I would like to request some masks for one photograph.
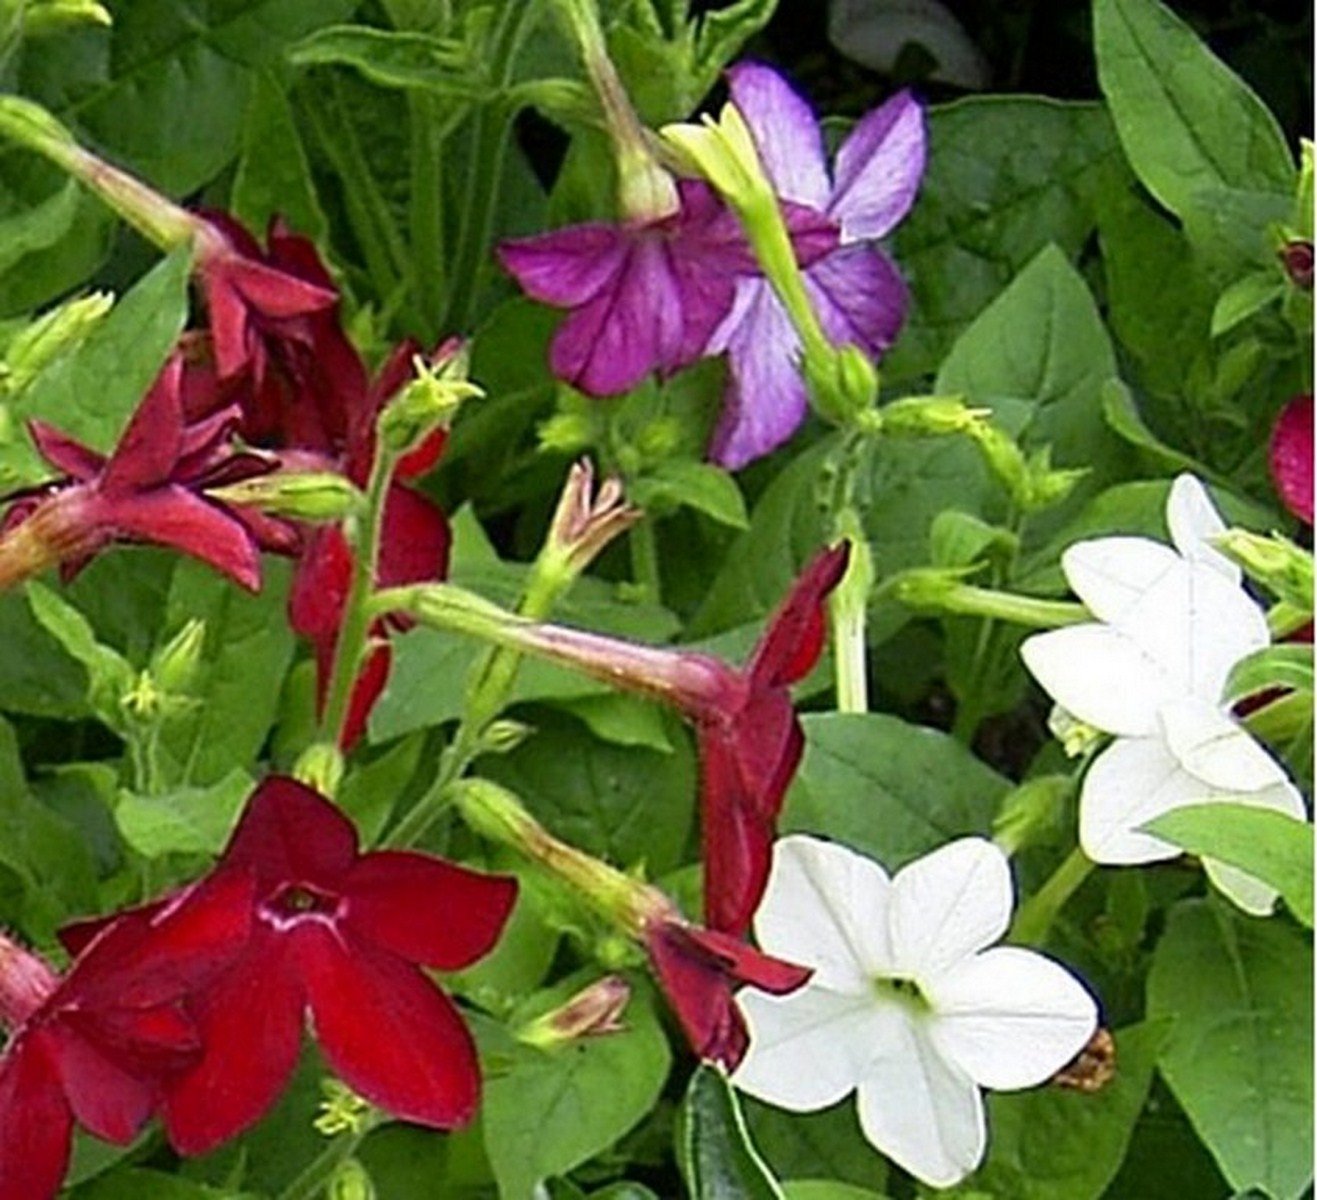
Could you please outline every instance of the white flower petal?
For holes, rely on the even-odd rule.
[[[1071,588],[1098,620],[1112,625],[1123,620],[1146,592],[1164,576],[1183,569],[1182,560],[1172,549],[1148,538],[1123,536],[1080,541],[1068,547],[1061,556],[1062,569]]]
[[[982,1100],[976,1085],[961,1069],[943,1059],[917,1026],[906,1025],[904,1043],[899,1052],[886,1056],[872,1066],[868,1077],[858,1088],[858,1116],[865,1137],[879,1150],[922,1181],[938,1188],[952,1185],[971,1173],[984,1157],[986,1134]]]
[[[1017,1089],[1042,1083],[1082,1050],[1097,1026],[1097,1007],[1092,997],[1071,973],[1041,954],[1014,947],[997,947],[968,958],[925,986],[925,995],[935,1011],[928,1030],[933,1043],[944,1056],[959,1065],[981,1086],[997,1089]]]
[[[956,962],[999,939],[1007,929],[1013,905],[1013,887],[1006,857],[996,845],[982,838],[963,838],[948,844],[906,866],[894,877],[889,912],[892,959],[898,973],[918,980],[935,977]]]
[[[1080,845],[1093,862],[1116,865],[1152,862],[1176,857],[1183,851],[1167,842],[1139,831],[1139,827],[1171,808],[1192,802],[1191,795],[1205,787],[1183,771],[1159,737],[1118,739],[1095,759],[1084,779],[1080,797],[1079,827]]]
[[[1159,715],[1168,750],[1183,768],[1215,789],[1223,791],[1256,792],[1287,780],[1283,769],[1243,726],[1208,702],[1190,697],[1164,705]]]
[[[863,996],[838,993],[812,983],[787,996],[777,997],[752,989],[741,990],[737,999],[747,1023],[750,1040],[747,1052],[731,1079],[735,1086],[756,1098],[794,1112],[814,1111],[834,1104],[850,1093],[869,1074],[873,1061],[905,1040],[900,1028],[907,1018],[898,1004],[881,1004],[873,992]]]
[[[892,957],[887,935],[891,882],[880,865],[840,844],[802,835],[793,835],[777,840],[768,886],[753,923],[758,940],[767,952],[814,969],[814,983],[842,992],[873,994],[869,980],[888,971]]]
[[[1026,667],[1055,701],[1080,720],[1103,731],[1124,736],[1146,736],[1155,732],[1158,708],[1185,693],[1183,683],[1172,676],[1157,659],[1122,632],[1101,624],[1082,624],[1030,636],[1019,648]]]
[[[1209,543],[1208,539],[1224,531],[1226,527],[1202,483],[1194,475],[1182,474],[1176,478],[1168,496],[1166,515],[1169,530],[1176,548],[1186,559],[1209,566],[1237,587],[1243,579],[1241,570]]]

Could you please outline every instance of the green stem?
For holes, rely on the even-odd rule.
[[[352,693],[365,652],[373,615],[371,597],[374,587],[385,505],[395,460],[382,444],[377,444],[353,557],[352,577],[344,607],[344,616],[335,650],[330,685],[321,723],[321,737],[337,746],[348,712]]]
[[[378,1122],[373,1120],[365,1120],[361,1129],[340,1134],[332,1139],[322,1152],[309,1164],[279,1193],[278,1200],[315,1200],[323,1194],[338,1167],[353,1155],[369,1133],[375,1128]]]
[[[1011,941],[1031,945],[1042,944],[1060,910],[1087,878],[1096,866],[1083,852],[1081,848],[1076,847],[1036,893],[1021,906],[1017,913],[1009,935]]]
[[[631,528],[628,535],[628,542],[631,560],[633,580],[643,602],[657,604],[662,602],[660,563],[653,519],[647,516]]]
[[[408,94],[411,141],[410,230],[413,265],[412,277],[416,304],[426,339],[430,340],[439,334],[445,288],[444,275],[446,256],[444,241],[442,178],[444,131],[433,95],[412,92]]]

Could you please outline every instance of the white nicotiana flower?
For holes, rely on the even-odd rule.
[[[737,996],[749,1026],[750,1049],[732,1078],[738,1088],[766,1102],[797,1112],[820,1110],[857,1091],[859,1120],[865,1136],[874,1146],[927,1184],[949,1186],[969,1174],[983,1158],[987,1134],[980,1088],[1019,1089],[1045,1081],[1080,1051],[1097,1027],[1093,997],[1066,970],[1040,954],[1014,947],[988,948],[1006,932],[1014,896],[1007,860],[1000,849],[984,839],[967,838],[948,844],[889,877],[879,864],[841,845],[797,834],[777,841],[769,885],[755,920],[756,934],[765,951],[815,969],[807,985],[783,997],[746,989]]]
[[[1210,544],[1225,527],[1201,483],[1189,474],[1176,478],[1167,501],[1167,520],[1174,548],[1143,537],[1108,537],[1073,544],[1061,557],[1064,576],[1098,621],[1034,635],[1022,643],[1021,656],[1034,677],[1072,717],[1116,737],[1094,761],[1083,782],[1080,800],[1080,844],[1089,858],[1101,864],[1134,864],[1176,857],[1180,848],[1141,831],[1141,826],[1175,807],[1212,802],[1250,804],[1305,818],[1303,800],[1274,759],[1235,721],[1222,698],[1227,676],[1239,661],[1270,643],[1264,612],[1243,588],[1241,571]],[[1208,858],[1204,864],[1215,885],[1249,913],[1266,914],[1274,907],[1276,891],[1244,873]]]

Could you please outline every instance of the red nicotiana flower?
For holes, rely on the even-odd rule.
[[[202,560],[253,591],[260,585],[259,551],[262,546],[286,551],[297,541],[291,527],[250,510],[237,510],[205,494],[207,489],[263,473],[275,464],[266,457],[233,449],[231,439],[239,414],[229,406],[193,419],[184,404],[186,367],[181,353],[173,354],[129,423],[114,452],[105,458],[40,420],[29,422],[39,452],[65,476],[52,484],[17,495],[5,518],[0,564],[8,556],[14,565],[27,555],[37,559],[35,571],[59,561],[68,575],[80,569],[95,553],[114,541],[145,542],[170,547]],[[10,576],[2,564],[0,575]]]
[[[0,1196],[5,1200],[44,1200],[55,1195],[67,1167],[74,1121],[101,1138],[119,1144],[130,1143],[157,1107],[167,1080],[194,1060],[201,1049],[197,1031],[182,1002],[228,964],[249,936],[251,879],[238,871],[183,892],[170,902],[103,921],[61,979],[41,959],[0,938],[0,1017],[12,1032],[0,1060]]]
[[[1276,490],[1285,506],[1293,515],[1309,526],[1313,525],[1314,502],[1314,445],[1313,398],[1311,394],[1301,394],[1292,398],[1281,412],[1273,429],[1269,450],[1271,474]]]
[[[517,891],[513,879],[479,874],[427,855],[402,851],[359,852],[356,832],[348,818],[317,793],[288,778],[273,777],[256,790],[217,868],[217,875],[250,875],[255,883],[251,936],[240,958],[189,1005],[205,1048],[198,1062],[168,1086],[163,1115],[170,1139],[182,1153],[204,1153],[254,1123],[271,1106],[295,1065],[306,1015],[329,1065],[355,1092],[400,1119],[450,1129],[470,1120],[478,1100],[480,1083],[473,1041],[454,1005],[420,968],[461,969],[491,950],[509,914]]]

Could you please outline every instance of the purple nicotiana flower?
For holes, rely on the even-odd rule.
[[[739,64],[728,71],[731,99],[751,129],[766,172],[781,200],[823,216],[838,234],[834,248],[810,261],[801,258],[806,286],[827,335],[837,344],[854,343],[876,358],[893,342],[906,314],[907,290],[894,264],[869,242],[889,233],[910,209],[924,170],[926,142],[922,108],[904,90],[864,117],[840,146],[830,179],[820,127],[806,102],[774,71],[758,64]],[[730,375],[724,409],[709,450],[713,461],[737,469],[785,442],[805,418],[808,393],[798,368],[799,338],[771,286],[761,274],[739,277],[733,306],[705,346],[705,354],[727,353]]]
[[[650,221],[590,222],[503,243],[498,250],[500,261],[530,297],[570,312],[556,332],[549,351],[552,373],[590,395],[607,396],[629,391],[654,370],[666,375],[701,358],[714,331],[732,309],[737,279],[759,270],[735,216],[703,182],[680,181],[677,211]],[[786,218],[799,258],[809,263],[836,247],[836,225],[811,208],[788,204]]]

